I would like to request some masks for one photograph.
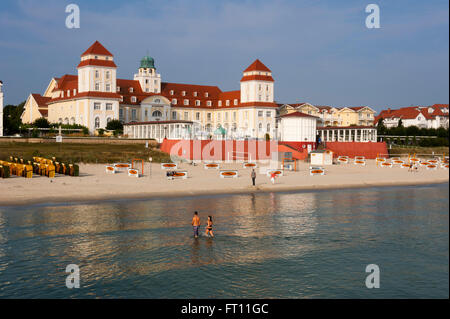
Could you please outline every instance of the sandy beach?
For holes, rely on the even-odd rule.
[[[104,164],[80,164],[80,177],[72,177],[57,174],[55,178],[51,179],[43,176],[36,175],[31,179],[13,176],[8,179],[0,179],[0,206],[42,203],[103,200],[114,199],[141,198],[221,194],[286,191],[342,188],[353,188],[378,186],[414,185],[440,183],[449,182],[449,171],[441,168],[434,170],[428,170],[421,166],[417,172],[408,172],[408,169],[399,167],[387,168],[377,167],[374,160],[368,160],[365,167],[349,164],[325,166],[326,175],[320,176],[310,176],[308,163],[299,163],[296,172],[286,170],[284,175],[277,178],[275,185],[271,184],[270,179],[257,170],[256,186],[251,186],[250,169],[244,169],[241,163],[221,164],[221,169],[234,169],[239,171],[239,178],[220,178],[218,169],[205,170],[202,164],[195,166],[184,163],[180,165],[178,170],[188,171],[189,178],[185,179],[167,180],[166,171],[161,169],[160,164],[152,164],[151,175],[149,162],[145,164],[144,175],[139,178],[129,177],[125,171],[114,174],[106,174]]]

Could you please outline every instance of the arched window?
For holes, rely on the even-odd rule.
[[[65,118],[64,121],[65,124],[69,124],[69,119],[67,118]]]
[[[70,122],[70,124],[75,124],[75,118],[73,117],[71,117]]]
[[[268,123],[267,126],[267,132],[270,132],[270,123]]]
[[[109,116],[107,119],[106,119],[107,124],[108,123],[112,120]]]
[[[152,117],[162,117],[162,113],[159,111],[157,110],[152,113]]]
[[[62,124],[63,122],[62,118],[59,118],[58,121],[59,124]]]
[[[207,124],[206,126],[206,130],[207,132],[211,132],[212,129],[211,124]]]
[[[99,117],[95,117],[95,121],[94,119],[95,123],[95,127],[96,129],[100,128],[100,118]]]
[[[258,125],[259,128],[259,131],[262,131],[262,123],[259,123],[259,127]]]

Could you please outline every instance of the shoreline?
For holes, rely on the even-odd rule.
[[[29,206],[41,205],[68,204],[103,202],[110,201],[137,200],[192,197],[218,196],[225,195],[253,194],[276,193],[323,191],[330,190],[342,190],[360,188],[393,187],[433,185],[437,185],[449,183],[449,179],[433,179],[413,182],[395,181],[389,182],[385,181],[326,185],[294,185],[284,186],[276,183],[274,187],[256,187],[250,186],[246,188],[232,189],[217,189],[190,191],[177,191],[176,193],[164,191],[128,194],[119,195],[115,194],[98,194],[90,196],[86,195],[76,196],[52,196],[20,200],[22,201],[14,200],[8,201],[0,200],[0,208],[6,207]]]

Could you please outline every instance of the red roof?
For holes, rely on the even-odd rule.
[[[51,101],[51,97],[44,97],[39,94],[31,94],[39,107],[47,107],[47,103],[50,99]]]
[[[115,68],[117,67],[115,63],[111,60],[90,59],[89,59],[87,60],[85,60],[81,61],[77,67],[78,68],[85,66],[91,65],[100,66],[111,67]]]
[[[113,56],[99,41],[95,41],[81,56],[92,54],[102,55],[109,56]]]
[[[318,117],[307,114],[300,112],[296,111],[298,112],[294,112],[282,115],[280,117],[284,118],[289,117],[300,117],[313,118],[318,119]]]
[[[246,68],[243,72],[256,71],[260,71],[271,72],[271,70],[267,67],[258,59],[256,59],[250,66]]]
[[[241,82],[254,80],[258,80],[265,81],[274,82],[274,78],[273,80],[272,76],[262,75],[252,75],[248,76],[243,76],[240,81]]]

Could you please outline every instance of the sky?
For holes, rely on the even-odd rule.
[[[272,70],[275,83],[275,100],[280,103],[308,102],[315,105],[348,106],[369,106],[377,110],[414,105],[426,105],[449,102],[449,0],[406,1],[316,0],[147,0],[129,1],[107,0],[92,1],[30,0],[2,0],[0,4],[0,80],[4,82],[5,104],[17,104],[25,100],[30,93],[43,93],[52,77],[59,77],[65,74],[78,74],[76,69],[81,54],[97,39],[114,55],[118,77],[132,79],[138,68],[140,59],[147,53],[154,58],[157,71],[165,82],[216,85],[223,91],[238,90],[243,70],[258,58]],[[366,5],[376,3],[380,9],[380,29],[366,28]],[[80,29],[68,29],[65,24],[68,14],[65,9],[72,2],[80,7]]]

